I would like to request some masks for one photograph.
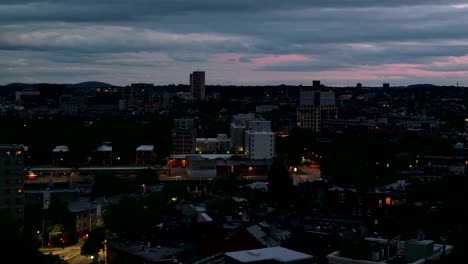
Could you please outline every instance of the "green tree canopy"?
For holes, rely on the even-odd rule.
[[[104,249],[104,242],[106,238],[106,234],[104,228],[100,227],[97,227],[97,228],[91,231],[87,239],[81,248],[81,255],[88,256],[94,256],[93,261],[97,261],[99,251]]]

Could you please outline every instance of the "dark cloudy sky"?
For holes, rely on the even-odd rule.
[[[157,84],[188,83],[189,73],[195,70],[205,70],[208,84],[234,85],[251,84],[309,84],[316,79],[327,85],[354,85],[358,82],[368,85],[380,85],[385,81],[397,86],[418,83],[431,83],[443,85],[468,85],[468,1],[432,0],[239,0],[232,1],[210,0],[0,0],[0,84],[15,82],[40,82],[73,83],[85,81],[102,81],[117,85],[125,85],[135,82],[147,82]]]

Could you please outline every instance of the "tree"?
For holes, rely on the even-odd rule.
[[[146,204],[143,197],[125,197],[118,202],[120,203],[110,205],[104,213],[103,218],[105,226],[111,233],[117,233],[120,237],[124,237],[128,239],[135,239],[146,233],[150,228],[152,223],[151,218],[151,211]]]
[[[106,238],[106,234],[104,228],[100,227],[98,227],[93,230],[90,233],[87,240],[85,242],[81,248],[81,255],[88,256],[94,256],[93,261],[93,262],[97,262],[98,258],[98,255],[99,251],[104,249],[104,242]]]
[[[92,187],[92,197],[97,198],[95,197],[111,196],[121,194],[127,192],[128,188],[123,180],[118,178],[111,173],[103,172],[97,172],[92,179],[94,179]]]
[[[138,190],[141,185],[153,185],[158,183],[159,181],[159,176],[154,169],[148,168],[138,172],[138,173],[136,176],[136,183]]]
[[[363,238],[359,237],[345,237],[343,239],[340,251],[340,256],[343,257],[350,258],[356,260],[370,260],[372,251],[371,246],[369,242]]]
[[[36,231],[29,226],[24,226],[22,222],[14,218],[9,211],[4,210],[0,210],[0,236],[4,242],[0,248],[0,252],[2,263],[31,263],[46,264],[59,263],[64,264],[68,262],[62,260],[59,256],[45,255],[38,250],[39,246],[37,242]]]
[[[48,232],[50,239],[53,243],[58,244],[62,246],[69,241],[75,241],[75,220],[73,214],[69,211],[67,202],[57,199],[52,202],[47,210],[46,215],[48,226],[49,232]]]
[[[273,201],[280,203],[289,203],[288,197],[290,199],[292,192],[292,181],[289,174],[287,161],[284,156],[279,156],[274,159],[274,161],[268,173],[268,191]]]

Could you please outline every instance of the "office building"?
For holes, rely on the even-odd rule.
[[[300,91],[300,99],[299,106],[297,110],[297,125],[302,128],[311,129],[314,131],[319,132],[321,129],[321,122],[326,120],[333,119],[337,119],[337,112],[335,94],[333,91]]]
[[[8,209],[13,217],[23,219],[24,215],[24,157],[25,147],[22,145],[0,145],[0,176],[1,180],[0,191],[0,209]]]
[[[190,154],[195,153],[196,140],[196,136],[195,125],[194,119],[174,119],[174,127],[172,131],[173,140],[174,154]]]
[[[192,99],[201,100],[205,99],[205,72],[203,71],[194,71],[194,72],[190,74],[190,87],[191,91]]]

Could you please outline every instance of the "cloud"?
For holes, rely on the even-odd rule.
[[[186,82],[188,73],[198,67],[212,71],[207,77],[207,82],[230,83],[289,81],[302,80],[308,76],[337,83],[344,81],[390,79],[409,83],[422,78],[445,80],[466,69],[466,63],[456,61],[468,55],[468,40],[465,26],[468,22],[468,9],[465,1],[407,0],[384,1],[366,0],[323,0],[319,1],[249,0],[229,1],[207,0],[193,1],[171,0],[101,0],[47,0],[3,0],[0,4],[0,56],[0,65],[9,70],[0,75],[0,83],[14,82],[22,76],[62,80],[71,77],[66,73],[75,69],[77,78],[91,78],[118,84],[137,78],[151,82]],[[401,72],[388,65],[399,65]],[[41,76],[38,67],[48,73]],[[378,69],[391,70],[392,75]]]

